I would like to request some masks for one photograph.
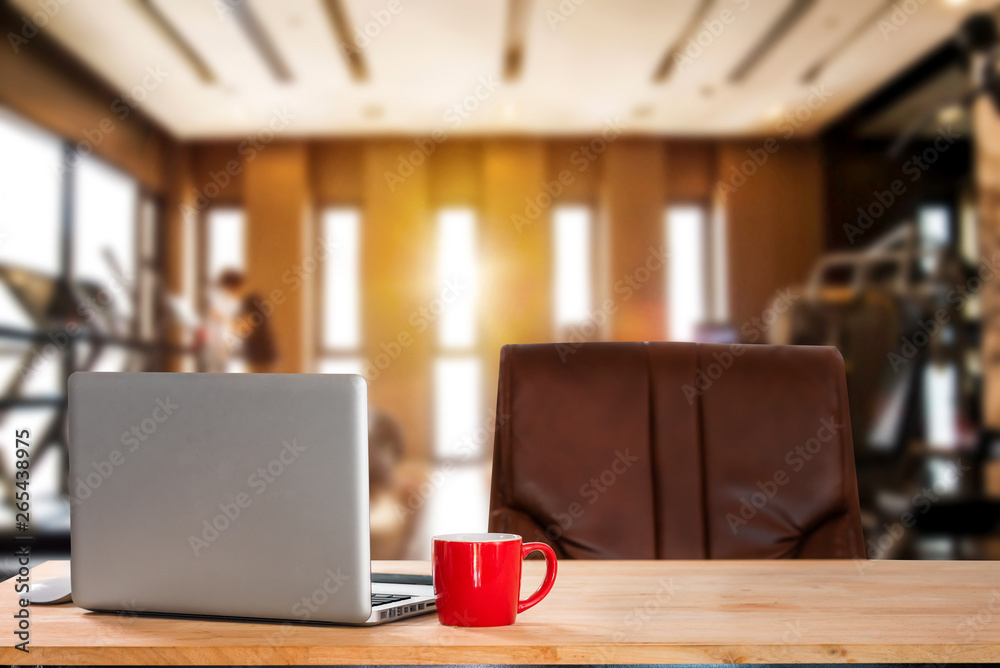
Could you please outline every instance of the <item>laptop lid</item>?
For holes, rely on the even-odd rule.
[[[366,383],[357,375],[130,373],[76,373],[69,377],[69,432],[73,601],[89,609],[358,623],[367,619],[371,611]]]

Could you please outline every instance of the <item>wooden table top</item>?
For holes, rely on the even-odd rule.
[[[1000,562],[781,561],[562,561],[555,588],[542,603],[520,616],[515,626],[496,628],[453,628],[441,626],[434,615],[369,628],[210,621],[91,613],[70,605],[31,607],[30,655],[13,649],[12,631],[17,602],[11,580],[0,586],[0,631],[7,637],[0,653],[0,663],[117,664],[382,664],[459,663],[560,664],[777,662],[973,663],[1000,661]],[[377,572],[429,573],[427,562],[375,562]],[[66,574],[69,562],[48,562],[32,570],[34,580]],[[530,561],[525,566],[524,590],[533,589],[541,578],[543,563]]]

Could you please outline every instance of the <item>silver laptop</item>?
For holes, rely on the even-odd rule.
[[[370,563],[367,421],[367,391],[364,379],[355,375],[111,373],[75,373],[69,379],[69,430],[73,601],[89,610],[272,619],[351,624],[378,624],[434,611],[433,589],[427,584],[372,584]]]

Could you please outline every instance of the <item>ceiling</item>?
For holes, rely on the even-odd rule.
[[[613,124],[635,133],[714,135],[813,134],[951,35],[963,16],[996,0],[670,0],[185,0],[76,0],[64,4],[35,0],[11,0],[24,14],[59,7],[43,29],[119,91],[133,91],[141,108],[180,139],[241,137],[259,131],[283,114],[290,118],[281,130],[290,137],[389,134],[588,134]],[[831,52],[825,68],[808,84],[802,75]],[[669,53],[690,44],[692,59],[681,66]],[[371,35],[355,42],[358,30]]]

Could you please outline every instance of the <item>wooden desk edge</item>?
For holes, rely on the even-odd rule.
[[[621,646],[610,645],[498,646],[394,646],[373,648],[369,646],[317,646],[115,647],[39,647],[26,654],[7,646],[0,651],[0,663],[14,665],[67,664],[100,665],[230,665],[238,664],[329,665],[469,665],[646,664],[721,664],[736,663],[827,664],[854,663],[894,664],[932,663],[939,664],[978,664],[995,662],[1000,655],[994,645],[812,645],[786,646],[666,645],[644,644]]]
[[[515,665],[548,664],[711,664],[734,663],[834,664],[847,663],[903,664],[910,663],[961,664],[993,663],[1000,659],[1000,644],[849,644],[777,644],[627,643],[492,645],[437,644],[433,645],[346,645],[302,644],[298,645],[156,646],[32,646],[29,654],[16,650],[11,639],[9,646],[0,647],[0,664],[21,665],[55,664],[126,665],[130,664],[179,665],[287,664],[298,665],[402,665],[511,664]],[[374,569],[390,567],[397,572],[419,572],[426,569],[424,562],[375,562]],[[37,575],[48,577],[62,574],[69,562],[48,562],[38,567]],[[377,637],[380,626],[369,629]]]

